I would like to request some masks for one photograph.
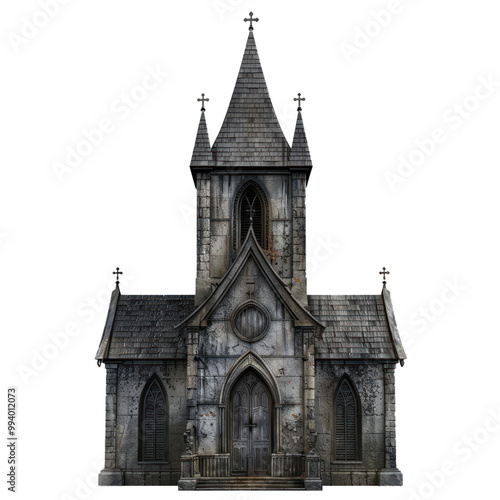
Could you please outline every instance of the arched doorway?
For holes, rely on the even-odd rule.
[[[271,394],[264,380],[253,370],[248,370],[235,383],[230,395],[228,416],[229,420],[228,427],[228,439],[231,458],[231,470],[233,475],[248,476],[265,476],[270,475],[271,463],[273,424],[272,426],[273,403]]]

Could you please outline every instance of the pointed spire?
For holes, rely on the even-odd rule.
[[[206,123],[204,110],[202,110],[197,134],[194,148],[191,163],[191,169],[202,167],[213,167],[213,160]]]
[[[279,123],[272,104],[260,62],[253,31],[250,31],[236,83],[226,116],[212,150],[217,167],[265,167],[286,166],[290,149]]]
[[[292,167],[309,167],[309,172],[312,167],[312,164],[309,151],[307,140],[300,110],[299,109],[296,124],[289,164]]]

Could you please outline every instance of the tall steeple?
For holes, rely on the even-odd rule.
[[[307,182],[312,166],[301,116],[299,112],[292,149],[286,140],[273,107],[261,65],[252,28],[250,29],[232,96],[218,136],[210,149],[203,108],[192,160],[191,168],[197,191],[197,267],[195,304],[199,305],[211,295],[240,252],[250,224],[255,233],[263,253],[292,295],[303,307],[307,307],[306,250],[305,234],[306,212],[305,204]],[[299,106],[304,99],[300,94],[296,100]],[[258,20],[250,15],[249,21],[254,23]],[[206,99],[202,94],[202,109]]]
[[[249,31],[246,47],[234,90],[227,113],[217,138],[212,149],[213,156],[217,168],[244,167],[255,167],[259,168],[272,167],[287,167],[290,148],[280,126],[271,101],[260,62],[253,32]]]

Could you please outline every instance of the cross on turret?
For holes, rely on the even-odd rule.
[[[306,99],[301,97],[301,93],[298,93],[298,97],[293,99],[295,100],[293,101],[298,101],[298,106],[297,111],[301,111],[302,110],[301,105],[301,101],[306,101],[304,100]]]
[[[116,285],[119,285],[119,277],[121,276],[118,276],[123,274],[123,272],[121,271],[119,271],[119,267],[118,267],[115,269],[117,270],[112,273],[113,274],[117,275],[116,276]]]
[[[388,271],[386,271],[386,267],[383,267],[383,270],[378,273],[383,275],[383,284],[385,287],[386,283],[386,275],[390,274],[390,272]]]
[[[204,103],[209,101],[209,99],[207,98],[205,98],[205,94],[203,92],[201,95],[202,97],[197,99],[197,101],[202,102],[202,106],[201,111],[205,111]]]
[[[249,15],[251,17],[247,18],[244,18],[244,22],[250,22],[249,31],[253,31],[253,22],[257,22],[260,20],[257,18],[253,18],[253,12],[250,12]]]

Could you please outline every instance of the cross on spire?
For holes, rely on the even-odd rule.
[[[253,31],[253,22],[257,22],[260,20],[257,18],[253,18],[253,12],[250,12],[249,15],[251,17],[247,18],[244,18],[244,22],[250,22],[249,31]]]
[[[119,271],[119,267],[118,267],[115,269],[117,270],[112,273],[113,274],[117,275],[116,276],[116,285],[119,285],[119,277],[121,276],[118,276],[123,274],[123,272],[121,271]]]
[[[293,99],[295,100],[293,101],[298,101],[298,106],[297,111],[301,111],[302,110],[301,105],[301,101],[306,101],[304,100],[306,99],[301,97],[301,93],[298,93],[298,97]]]
[[[202,97],[197,99],[197,101],[202,102],[202,106],[201,111],[205,111],[204,103],[209,101],[209,99],[207,98],[205,98],[205,94],[203,92],[201,95]]]
[[[383,275],[383,284],[385,287],[386,283],[386,275],[390,274],[390,272],[388,271],[386,271],[386,267],[383,267],[383,270],[378,273]]]

